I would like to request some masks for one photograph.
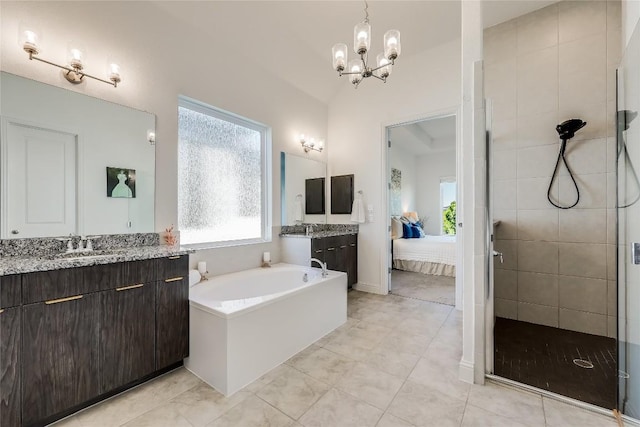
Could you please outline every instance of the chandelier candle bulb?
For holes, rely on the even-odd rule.
[[[362,55],[366,53],[370,48],[370,36],[371,28],[369,22],[361,22],[354,27],[354,50],[356,54]]]
[[[332,50],[333,58],[333,67],[336,71],[340,72],[344,70],[346,66],[347,60],[347,45],[343,43],[338,43],[333,46]]]
[[[395,60],[400,54],[401,49],[400,40],[400,32],[397,30],[389,30],[384,34],[384,38],[385,56],[390,60]]]

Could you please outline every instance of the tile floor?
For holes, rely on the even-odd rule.
[[[229,398],[213,390],[184,368],[179,369],[59,422],[55,427],[124,426],[200,426],[219,427],[284,426],[377,427],[404,426],[548,426],[613,427],[617,425],[612,418],[588,412],[541,396],[490,383],[484,386],[466,384],[457,380],[458,364],[461,354],[461,314],[449,306],[391,295],[383,296],[351,291],[349,295],[349,318],[346,324]]]
[[[400,296],[451,305],[455,305],[455,278],[446,276],[431,275],[414,272],[393,269],[391,276],[391,293]]]

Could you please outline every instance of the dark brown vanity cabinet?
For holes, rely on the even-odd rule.
[[[357,234],[343,235],[311,239],[311,249],[312,257],[316,258],[326,263],[329,270],[346,272],[348,276],[348,285],[350,287],[357,282]],[[317,264],[312,265],[317,267]]]
[[[188,255],[184,256],[91,266],[0,277],[0,427],[45,425],[99,400],[139,383],[179,364],[188,354]]]
[[[48,418],[76,406],[100,394],[99,367],[99,326],[100,294],[94,293],[56,299],[22,306],[23,322],[22,351],[22,424],[27,426],[40,424],[52,420]]]
[[[21,406],[20,402],[21,390],[21,374],[20,370],[21,350],[21,311],[19,306],[21,302],[21,275],[10,275],[0,277],[0,427],[13,427],[21,424]]]
[[[187,357],[189,348],[188,338],[189,334],[188,277],[188,255],[170,257],[158,260],[158,278],[156,296],[156,354],[157,370],[180,361]]]
[[[100,351],[102,392],[106,392],[130,383],[155,371],[155,279],[156,275],[155,260],[143,260],[100,266],[110,269],[109,274],[119,279],[105,283],[109,289],[101,293]]]

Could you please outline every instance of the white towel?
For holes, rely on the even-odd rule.
[[[353,203],[351,217],[351,221],[359,223],[365,223],[365,213],[363,200],[358,196]]]
[[[302,201],[300,199],[296,199],[294,206],[294,220],[298,222],[303,222],[304,216],[304,210]]]

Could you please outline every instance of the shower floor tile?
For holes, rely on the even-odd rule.
[[[571,331],[503,318],[496,318],[494,331],[495,341],[495,358],[494,371],[496,375],[606,408],[616,408],[617,371],[616,362],[616,341],[611,338]],[[574,364],[573,359],[583,359],[593,364],[593,368],[582,368]]]

